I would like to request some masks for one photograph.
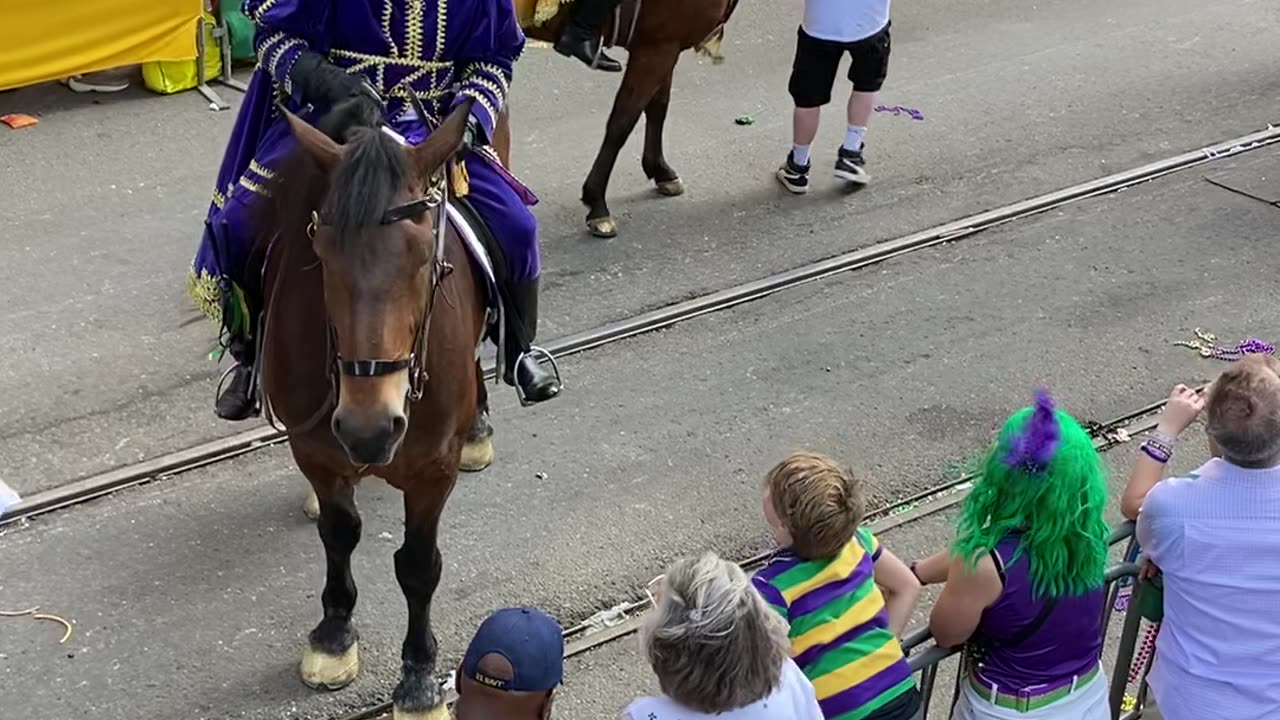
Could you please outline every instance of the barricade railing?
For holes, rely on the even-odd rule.
[[[1139,571],[1138,554],[1133,522],[1125,522],[1113,530],[1109,543],[1113,547],[1126,542],[1121,562],[1109,569],[1106,575],[1106,602],[1103,609],[1102,626],[1103,640],[1105,644],[1112,615],[1118,609],[1126,612],[1110,683],[1109,702],[1113,720],[1134,720],[1141,718],[1146,694],[1145,678],[1150,665],[1150,655],[1145,658],[1138,673],[1138,687],[1132,709],[1125,707],[1125,691],[1129,682],[1142,619],[1140,592],[1143,584],[1135,581]],[[919,686],[924,705],[923,717],[928,718],[934,699],[939,668],[942,662],[960,653],[962,648],[943,648],[931,643],[932,637],[927,626],[907,631],[901,641],[912,671],[919,673]],[[965,678],[957,671],[951,702],[953,707]],[[1122,589],[1127,586],[1133,587],[1126,603],[1119,603]]]

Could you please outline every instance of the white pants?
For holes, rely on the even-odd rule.
[[[1105,673],[1100,671],[1093,679],[1067,696],[1048,706],[1027,712],[1021,712],[1011,709],[997,706],[982,698],[974,691],[967,679],[962,680],[962,690],[952,715],[952,720],[1111,720],[1107,687],[1108,680]]]

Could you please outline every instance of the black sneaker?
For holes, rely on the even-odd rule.
[[[808,192],[809,186],[809,177],[810,165],[800,166],[794,162],[794,151],[788,153],[786,161],[777,171],[776,175],[780,183],[789,191],[796,194],[803,194]]]
[[[870,176],[865,169],[865,161],[862,150],[864,146],[855,151],[846,149],[842,146],[838,151],[834,172],[835,178],[861,185],[869,183]]]

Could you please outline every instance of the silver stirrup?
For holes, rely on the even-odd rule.
[[[516,392],[521,405],[527,407],[536,403],[530,402],[525,395],[518,377],[519,367],[523,360],[527,358],[533,358],[541,365],[544,359],[550,362],[557,383],[563,392],[563,385],[557,363],[553,355],[543,348],[531,345],[529,350],[518,356],[514,364],[513,375]],[[558,397],[560,392],[551,398]]]

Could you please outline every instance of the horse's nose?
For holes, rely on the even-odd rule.
[[[407,419],[403,413],[391,414],[380,413],[368,415],[361,413],[346,411],[340,408],[333,416],[331,427],[336,438],[346,451],[351,461],[359,465],[382,465],[390,463],[407,429]]]

